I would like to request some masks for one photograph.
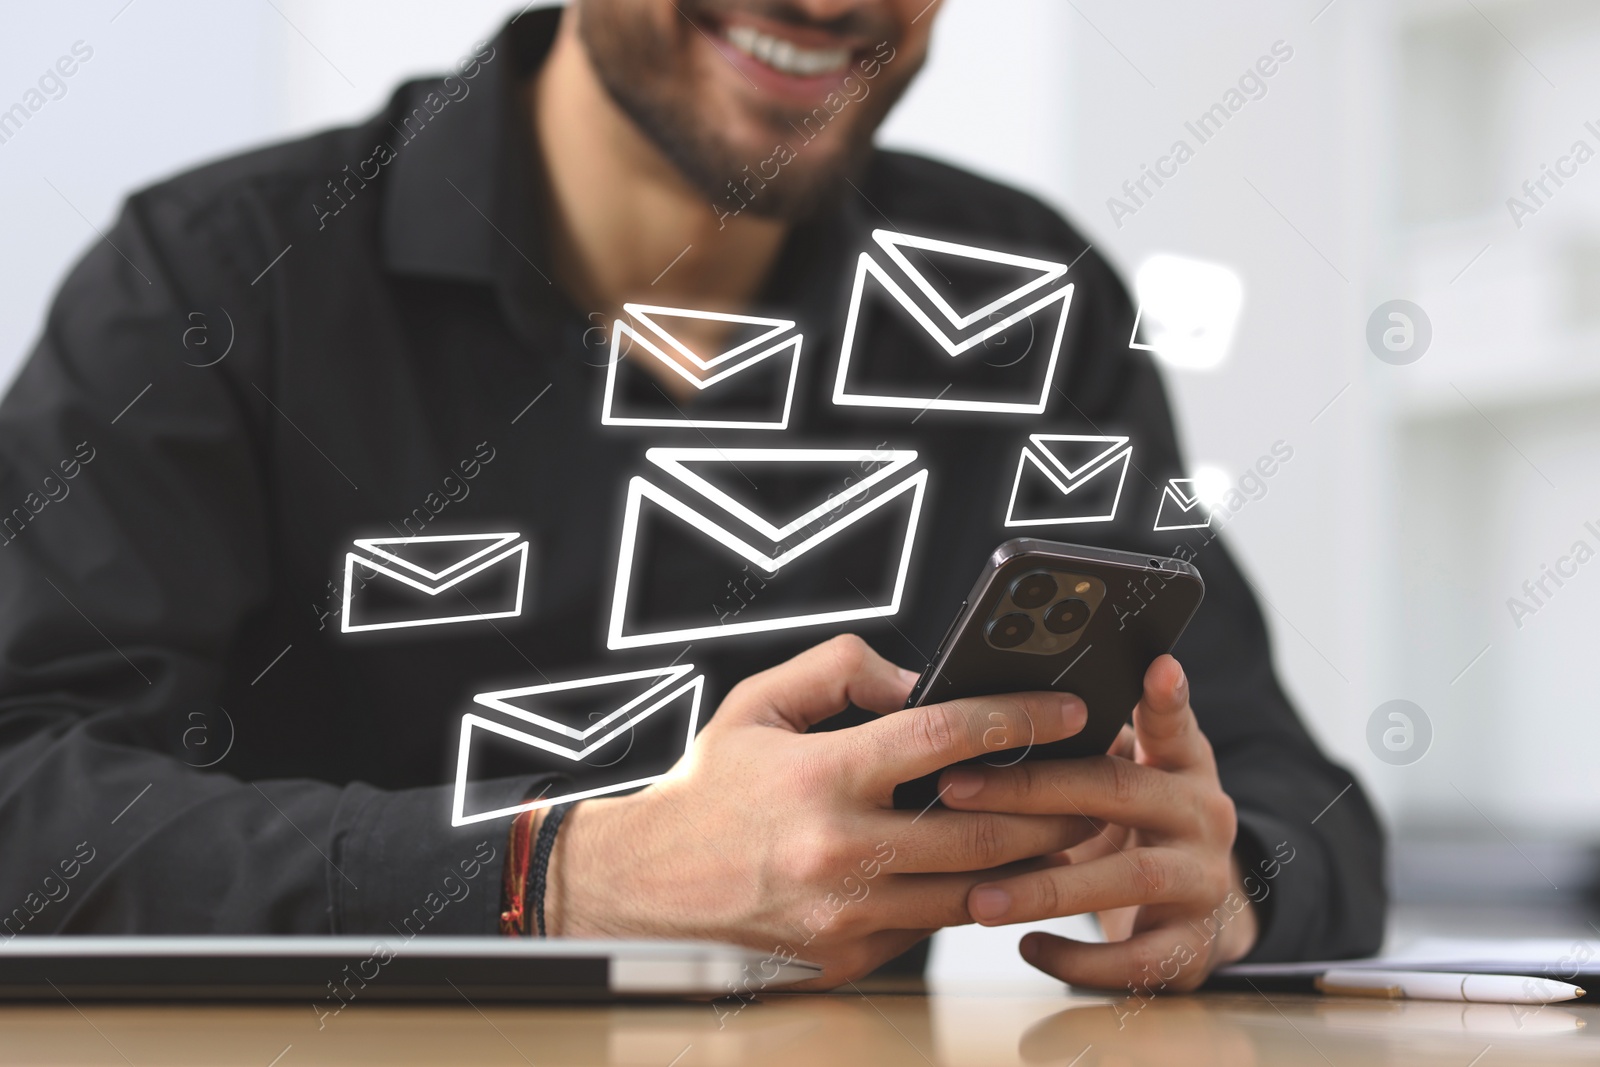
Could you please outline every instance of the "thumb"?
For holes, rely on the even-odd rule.
[[[1142,698],[1134,712],[1133,723],[1140,763],[1175,771],[1205,767],[1211,763],[1212,756],[1209,744],[1199,726],[1190,703],[1188,680],[1178,661],[1168,654],[1156,658],[1146,673]]]
[[[783,663],[745,679],[730,692],[712,722],[731,720],[786,727],[798,733],[844,710],[849,703],[878,714],[900,709],[904,704],[918,675],[900,668],[880,656],[860,637],[847,633],[813,647]]]

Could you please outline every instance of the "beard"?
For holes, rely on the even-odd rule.
[[[714,205],[721,203],[767,218],[795,222],[816,216],[834,203],[870,160],[876,129],[913,78],[923,58],[878,56],[870,68],[863,59],[839,73],[841,88],[827,98],[845,102],[835,108],[786,105],[777,100],[717,99],[716,86],[704,87],[695,56],[705,34],[695,16],[727,11],[754,11],[791,25],[821,28],[893,45],[899,35],[898,27],[876,14],[855,13],[822,24],[780,0],[677,0],[665,27],[640,11],[636,0],[579,0],[578,34],[589,60],[609,96],[690,185]],[[752,131],[742,138],[729,131],[736,128]],[[776,175],[766,168],[777,162]]]

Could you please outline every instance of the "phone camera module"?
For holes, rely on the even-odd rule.
[[[1074,598],[1067,598],[1053,605],[1044,613],[1043,621],[1046,629],[1055,634],[1067,634],[1081,629],[1087,622],[1091,613],[1089,606],[1082,600]]]
[[[1007,577],[1003,594],[994,598],[983,633],[989,647],[1000,651],[1049,657],[1066,653],[1084,640],[1096,612],[1102,608],[1105,597],[1105,583],[1091,575],[1064,569],[1037,567]]]
[[[991,643],[997,647],[1005,649],[1015,648],[1025,643],[1032,637],[1035,627],[1031,616],[1018,612],[1012,612],[991,621],[987,628],[987,634]]]
[[[1055,578],[1047,572],[1033,572],[1020,577],[1013,585],[1011,591],[1011,599],[1016,606],[1025,610],[1031,610],[1039,608],[1050,602],[1057,594],[1058,588]]]

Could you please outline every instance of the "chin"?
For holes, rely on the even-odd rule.
[[[841,187],[871,152],[870,136],[914,71],[913,57],[907,53],[888,74],[893,48],[884,44],[882,54],[857,59],[853,50],[833,54],[817,46],[809,57],[754,44],[767,58],[761,61],[738,46],[749,34],[713,26],[683,35],[681,50],[655,45],[645,30],[608,5],[589,10],[579,27],[592,65],[610,96],[696,191],[707,197],[720,224],[742,215],[799,222],[836,198]],[[814,67],[824,61],[848,66],[802,76],[772,66]]]

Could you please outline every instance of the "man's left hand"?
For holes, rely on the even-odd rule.
[[[1097,911],[1107,938],[1106,944],[1083,943],[1040,932],[1028,933],[1019,949],[1030,964],[1072,985],[1117,989],[1131,982],[1154,991],[1194,989],[1215,968],[1243,957],[1255,943],[1259,928],[1233,850],[1237,826],[1234,804],[1221,787],[1213,754],[1190,706],[1188,681],[1176,659],[1163,655],[1147,670],[1142,698],[1111,755],[1068,761],[1026,760],[1004,769],[969,765],[948,769],[941,778],[944,805],[957,810],[1060,815],[1085,821],[1087,837],[1079,845],[1044,859],[1038,868],[975,886],[967,899],[973,920],[991,926]]]

